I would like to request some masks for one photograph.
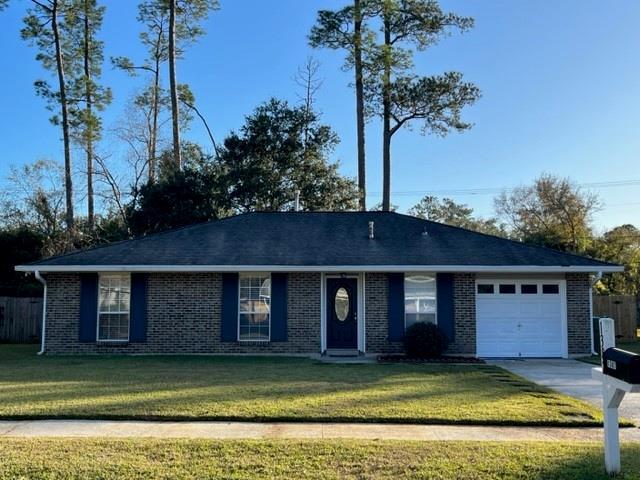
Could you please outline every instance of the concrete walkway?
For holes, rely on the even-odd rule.
[[[591,378],[591,370],[595,365],[569,359],[548,360],[544,359],[528,359],[524,360],[496,360],[488,362],[508,370],[531,381],[593,404],[602,408],[602,398],[601,383]],[[620,406],[620,415],[633,421],[640,426],[640,393],[626,394]]]
[[[259,423],[237,422],[162,422],[116,421],[52,420],[39,421],[0,421],[0,437],[40,437],[173,438],[238,439],[341,439],[448,441],[464,440],[473,441],[602,441],[602,428],[565,428],[462,426],[334,423]],[[621,429],[621,441],[640,441],[640,429]]]

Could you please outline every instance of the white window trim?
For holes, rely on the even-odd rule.
[[[131,274],[121,273],[105,272],[107,273],[98,273],[98,285],[96,331],[96,342],[105,343],[127,343],[130,341],[131,319],[131,306],[132,302],[131,291]],[[105,312],[100,312],[100,281],[101,277],[128,277],[129,281],[129,311]],[[127,339],[101,339],[99,334],[100,332],[100,314],[128,314],[128,320]]]
[[[437,277],[437,273],[433,272],[411,272],[405,272],[403,278],[403,296],[404,324],[404,330],[406,331],[407,327],[406,308],[406,290],[404,284],[406,278],[408,273],[409,273],[409,276],[430,276],[434,278],[435,290],[435,321],[434,323],[437,327],[438,323],[438,300]]]
[[[271,342],[271,307],[272,293],[271,272],[239,272],[238,276],[237,321],[237,341],[244,343],[267,343]],[[249,313],[257,313],[255,312],[240,312],[240,279],[243,277],[247,277],[258,276],[262,277],[266,273],[267,273],[270,281],[269,304],[268,322],[269,332],[268,339],[240,339],[240,317],[242,313],[248,314]]]

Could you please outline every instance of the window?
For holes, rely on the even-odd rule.
[[[543,284],[542,289],[542,293],[545,294],[558,294],[559,292],[559,285],[557,284]]]
[[[437,323],[436,316],[436,279],[434,275],[411,275],[405,277],[404,283],[405,297],[405,329],[416,323],[423,322]]]
[[[516,288],[515,284],[500,284],[499,287],[499,293],[502,294],[515,294],[516,292]]]
[[[270,274],[266,273],[242,273],[239,277],[239,341],[269,341],[270,337],[270,311],[271,281]]]
[[[341,322],[344,322],[347,318],[349,314],[350,303],[348,291],[344,287],[340,287],[337,291],[334,300],[334,307],[337,319]]]
[[[478,284],[477,289],[478,294],[493,294],[494,292],[494,285],[492,284]]]
[[[537,284],[522,284],[521,287],[521,293],[524,294],[537,294],[538,292],[538,288]]]
[[[129,337],[130,301],[130,276],[127,274],[99,274],[99,281],[98,316],[98,328],[97,337],[98,341],[128,341]]]

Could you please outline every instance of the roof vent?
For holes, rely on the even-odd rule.
[[[425,226],[423,231],[421,235],[424,237],[428,237],[429,235],[428,231],[426,227],[427,226]]]
[[[368,224],[368,235],[369,239],[373,239],[375,238],[374,231],[374,223],[373,221],[369,221]]]
[[[300,190],[295,190],[294,196],[294,211],[299,212],[300,210]]]

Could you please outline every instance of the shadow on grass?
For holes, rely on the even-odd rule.
[[[0,418],[11,419],[77,418],[88,419],[206,420],[415,423],[432,424],[572,426],[588,426],[601,425],[596,410],[575,400],[534,384],[495,366],[477,365],[390,364],[330,365],[303,358],[263,357],[137,356],[35,357],[33,349],[0,346]]]

